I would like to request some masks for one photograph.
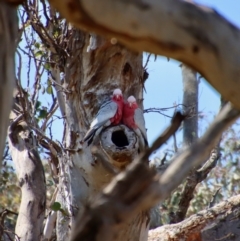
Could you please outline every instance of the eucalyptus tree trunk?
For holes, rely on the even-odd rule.
[[[196,71],[192,69],[185,65],[182,65],[183,88],[183,112],[189,116],[185,120],[183,124],[183,142],[185,146],[187,146],[193,144],[198,138],[198,81],[196,77]]]
[[[15,78],[15,61],[14,63],[16,43],[18,30],[17,31],[18,25],[17,12],[16,8],[8,4],[1,0],[0,5],[0,77],[0,117],[1,115],[0,122],[0,155],[2,156],[4,145],[5,145],[7,129],[9,121],[9,114],[11,109],[12,99],[12,95]],[[0,169],[2,164],[0,161]]]
[[[57,241],[66,240],[69,238],[78,214],[82,214],[85,208],[96,198],[98,194],[110,181],[117,172],[133,160],[137,153],[134,145],[130,144],[137,140],[131,137],[133,133],[124,126],[114,127],[111,132],[108,128],[105,135],[110,136],[115,132],[117,136],[115,142],[113,138],[103,138],[101,145],[97,144],[98,150],[102,149],[104,157],[95,156],[91,153],[91,149],[81,142],[88,128],[91,121],[96,114],[101,104],[105,101],[109,99],[112,93],[115,88],[120,88],[123,92],[125,98],[130,95],[134,95],[142,107],[143,75],[142,54],[135,53],[130,51],[118,44],[114,44],[93,34],[90,35],[81,31],[71,28],[68,33],[69,38],[68,47],[68,56],[66,59],[64,68],[65,76],[62,84],[66,90],[64,94],[64,110],[66,117],[66,121],[64,133],[64,153],[62,161],[60,163],[60,181],[58,197],[57,199],[67,211],[69,217],[59,212],[57,222]],[[126,224],[117,236],[115,240],[140,240],[140,232],[144,223],[144,232],[147,232],[146,224],[147,218],[146,212],[141,212]],[[128,146],[123,150],[118,151],[117,158],[114,157],[114,150],[124,146]],[[126,152],[134,153],[131,158],[126,161]],[[111,142],[112,148],[108,149],[105,142]],[[121,142],[122,134],[125,138]],[[121,165],[123,161],[127,162]]]
[[[16,172],[21,190],[21,201],[15,232],[18,238],[25,241],[35,241],[40,240],[46,205],[46,187],[44,171],[40,157],[38,153],[36,137],[35,136],[29,127],[29,123],[33,123],[34,121],[31,114],[31,108],[28,102],[26,92],[16,90],[14,94],[14,105],[10,117],[10,125],[8,131],[8,138],[10,151],[16,170]]]
[[[43,23],[39,13],[39,5],[30,1],[24,7],[32,27],[41,39],[42,48],[46,49],[45,61],[51,63],[48,70],[48,77],[56,91],[59,108],[64,119],[63,142],[57,144],[45,137],[43,145],[49,149],[51,157],[55,164],[57,189],[57,196],[52,199],[62,205],[57,211],[56,229],[57,241],[64,241],[70,238],[77,216],[81,215],[114,176],[132,162],[138,153],[138,141],[136,135],[124,125],[117,126],[108,128],[102,132],[94,144],[96,145],[95,152],[82,141],[84,136],[88,129],[93,118],[102,104],[111,98],[114,88],[120,88],[125,98],[131,95],[135,96],[140,107],[142,107],[143,93],[143,79],[142,54],[130,51],[117,43],[115,39],[106,40],[92,33],[90,34],[76,29],[59,17],[57,12],[46,4],[42,3],[43,13],[48,20],[47,24]],[[140,236],[146,239],[148,214],[144,212],[140,212],[123,227],[115,240],[140,240]],[[54,212],[48,216],[42,238],[47,239],[50,235],[50,223],[53,223]]]

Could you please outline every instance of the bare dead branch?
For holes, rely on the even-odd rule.
[[[146,69],[147,66],[151,56],[151,53],[149,53],[145,64],[143,67],[143,69]]]
[[[170,219],[170,223],[177,223],[183,220],[184,220],[186,214],[191,201],[194,195],[194,191],[198,183],[202,182],[206,178],[209,173],[216,165],[220,155],[219,150],[219,146],[221,137],[219,137],[216,147],[212,149],[210,155],[208,159],[203,165],[202,167],[197,167],[190,171],[190,172],[187,178],[182,191],[180,195],[180,199],[179,201],[178,208],[175,213],[172,213]],[[219,111],[220,113],[223,107],[226,103],[222,102]],[[196,128],[195,131],[197,130]]]
[[[229,102],[221,111],[218,115],[205,133],[197,142],[177,156],[173,158],[172,162],[170,166],[163,175],[160,180],[161,187],[160,190],[165,198],[165,193],[172,191],[176,187],[176,183],[180,183],[186,175],[194,166],[198,166],[202,161],[206,159],[209,154],[218,141],[220,136],[222,132],[234,122],[239,116],[240,112],[233,108],[233,107]]]
[[[148,241],[177,241],[181,240],[183,241],[202,240],[206,241],[219,240],[231,240],[230,236],[223,238],[227,234],[228,225],[231,225],[232,228],[234,237],[239,237],[240,235],[239,228],[237,228],[239,224],[239,213],[240,195],[237,195],[228,199],[227,201],[224,201],[213,207],[198,213],[177,224],[167,225],[162,226],[154,230],[149,231],[149,236]],[[232,210],[231,214],[228,210]]]
[[[48,141],[49,145],[52,145],[55,149],[55,150],[59,152],[60,150],[61,152],[61,147],[55,142],[46,136],[42,131],[35,127],[29,124],[29,127],[37,133],[35,134],[37,134],[47,141]]]
[[[48,122],[52,116],[53,116],[55,112],[58,108],[58,105],[57,100],[58,99],[54,98],[51,106],[48,112],[47,116],[44,121],[41,127],[41,129],[44,133],[45,132],[48,124]]]

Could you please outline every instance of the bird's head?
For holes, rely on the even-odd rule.
[[[122,98],[122,91],[119,89],[115,89],[113,92],[113,99],[118,100],[122,100],[123,96]]]
[[[137,108],[138,106],[136,100],[134,96],[129,96],[127,100],[128,104],[130,108]]]

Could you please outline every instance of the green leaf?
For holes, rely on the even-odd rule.
[[[48,94],[52,94],[53,93],[52,86],[49,85],[46,90],[46,91]]]
[[[37,101],[36,105],[36,109],[39,109],[40,105],[41,107],[41,102],[39,101]]]
[[[49,63],[45,63],[44,66],[44,67],[46,70],[50,70],[50,64]]]
[[[38,51],[34,54],[36,58],[37,57],[43,55],[43,51],[40,50]]]
[[[47,84],[49,87],[51,85],[51,81],[48,77]]]
[[[61,204],[58,202],[54,202],[51,206],[50,208],[54,211],[58,211],[61,210]]]
[[[39,111],[39,116],[38,117],[42,119],[47,117],[48,112],[44,109],[43,109]]]
[[[37,42],[34,44],[35,47],[39,49],[40,48],[40,44],[41,43]]]

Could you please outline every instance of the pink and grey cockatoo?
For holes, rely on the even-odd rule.
[[[124,104],[122,93],[121,89],[116,89],[113,91],[113,95],[110,101],[105,102],[100,108],[96,116],[93,120],[90,126],[90,128],[87,132],[83,140],[83,141],[88,143],[89,146],[91,144],[96,133],[99,134],[104,126],[105,127],[112,125],[116,125],[120,123],[122,119],[123,108]]]
[[[129,96],[126,103],[124,103],[123,112],[123,124],[124,124],[135,132],[137,136],[139,141],[139,145],[140,151],[143,151],[147,146],[148,148],[147,135],[145,127],[145,122],[143,114],[143,111],[139,108],[138,107],[136,100],[134,96]]]

